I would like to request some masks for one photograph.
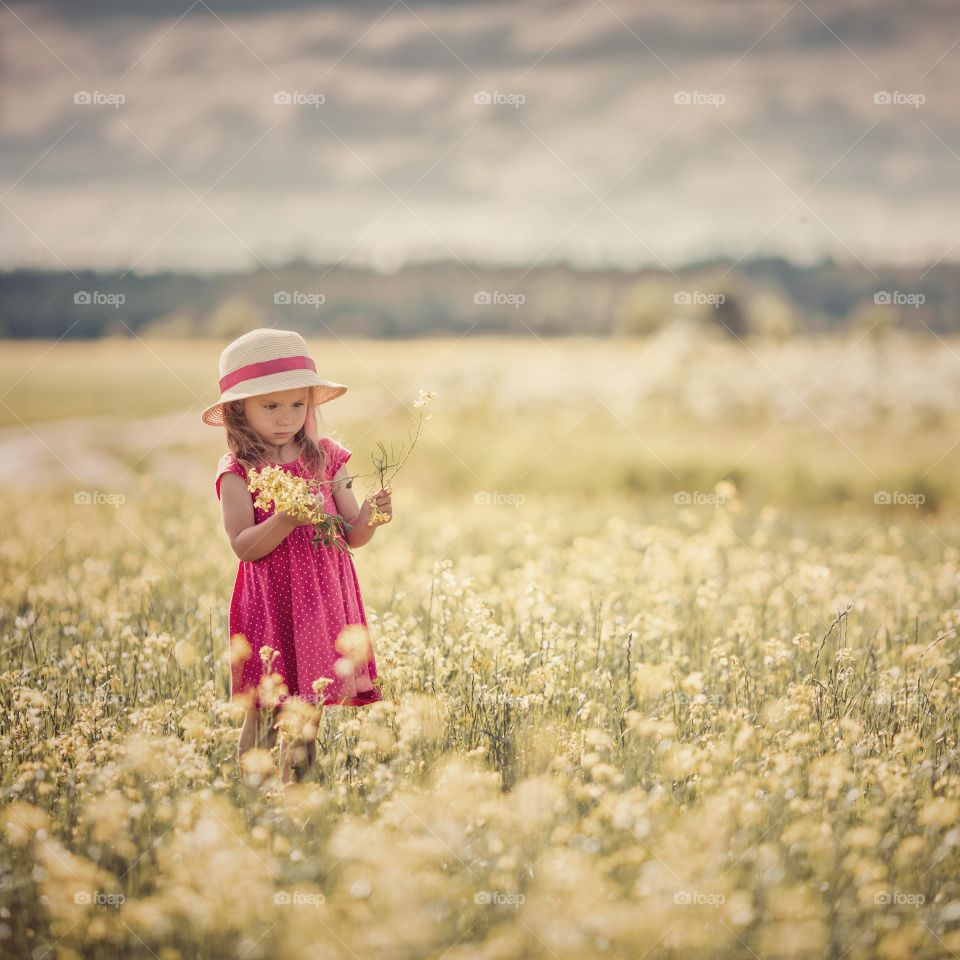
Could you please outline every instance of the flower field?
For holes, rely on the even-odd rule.
[[[365,708],[329,708],[318,718],[318,766],[304,782],[282,787],[274,753],[261,748],[235,759],[242,710],[228,702],[226,612],[236,565],[221,528],[211,471],[221,451],[211,430],[202,449],[167,450],[211,475],[192,492],[133,471],[134,484],[117,504],[79,502],[73,477],[42,497],[12,483],[0,546],[0,954],[36,960],[94,958],[502,958],[946,958],[960,955],[960,654],[960,549],[950,476],[959,360],[922,344],[890,377],[877,375],[892,355],[852,349],[853,373],[842,363],[791,416],[778,418],[791,399],[772,382],[761,392],[757,359],[714,346],[678,349],[673,393],[655,352],[609,378],[644,384],[584,416],[584,396],[556,371],[532,384],[510,369],[491,382],[481,375],[504,361],[449,344],[464,390],[440,376],[430,429],[394,488],[395,520],[356,555],[385,700]],[[335,425],[362,471],[375,439],[397,437],[403,417],[368,426],[345,406]],[[799,389],[834,359],[801,342],[765,361]],[[27,430],[32,386],[43,364],[7,397]],[[583,355],[578,377],[604,379],[600,347]],[[723,420],[709,416],[711,389],[730,407]],[[910,393],[938,368],[942,389]],[[680,370],[703,369],[703,379],[683,381]]]

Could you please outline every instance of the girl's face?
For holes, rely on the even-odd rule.
[[[252,429],[267,443],[279,447],[292,439],[305,423],[310,388],[295,388],[288,390],[244,399],[244,413]]]

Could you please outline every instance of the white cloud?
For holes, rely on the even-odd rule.
[[[337,256],[358,240],[350,258],[494,251],[494,255],[535,258],[554,244],[557,253],[638,261],[685,259],[712,251],[741,253],[770,227],[757,250],[935,257],[950,245],[956,218],[955,179],[960,136],[951,92],[960,80],[960,47],[949,52],[948,13],[840,3],[821,13],[850,50],[800,4],[761,37],[784,9],[770,4],[680,5],[648,16],[622,1],[593,6],[585,0],[564,5],[454,4],[415,8],[423,23],[400,3],[378,22],[379,8],[267,6],[255,13],[187,16],[165,34],[175,18],[122,17],[66,21],[43,7],[23,3],[13,9],[42,40],[37,40],[10,9],[0,11],[0,42],[7,108],[0,117],[3,181],[11,185],[75,122],[73,129],[11,189],[6,201],[26,225],[6,213],[0,248],[7,264],[57,263],[37,235],[71,265],[129,264],[148,248],[193,198],[176,177],[200,194],[229,170],[206,199],[230,229],[200,205],[151,249],[140,266],[233,266],[294,251]],[[926,92],[923,110],[873,104],[877,89]],[[124,93],[122,108],[74,105],[77,89]],[[723,93],[722,108],[674,105],[676,90]],[[323,93],[327,101],[317,108],[274,104],[277,90]],[[771,228],[780,212],[829,168],[807,199],[823,223],[799,206]],[[475,104],[478,90],[524,95],[523,106]],[[390,189],[400,193],[429,169],[407,198],[364,238],[362,232],[394,200]],[[662,135],[610,195],[564,237],[564,231]],[[669,67],[656,60],[610,11],[617,12]],[[587,9],[589,13],[552,47],[559,35]]]

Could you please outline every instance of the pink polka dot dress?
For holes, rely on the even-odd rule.
[[[264,645],[279,651],[271,670],[281,675],[288,692],[279,691],[278,703],[292,696],[323,705],[362,706],[381,700],[372,643],[367,664],[347,660],[336,667],[343,654],[336,649],[337,638],[346,625],[367,623],[353,558],[333,545],[312,545],[313,527],[297,526],[273,551],[256,561],[240,561],[228,615],[231,652],[237,651],[235,634],[244,634],[252,654],[245,660],[233,658],[231,670],[231,697],[250,696],[249,706],[259,709],[262,705],[257,687],[266,669],[259,652]],[[331,479],[353,453],[330,438],[320,438],[327,457],[325,479]],[[247,482],[247,471],[229,452],[218,463],[215,483],[218,500],[223,472],[237,473]],[[302,455],[294,461],[276,465],[297,476],[312,477]],[[323,487],[326,513],[338,513],[329,484]],[[267,511],[254,506],[255,522],[260,524],[275,512],[272,503]],[[321,694],[314,692],[312,685],[319,677],[332,680]],[[352,671],[342,668],[352,663]]]

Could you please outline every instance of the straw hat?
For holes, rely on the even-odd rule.
[[[300,387],[311,387],[311,405],[316,406],[337,398],[347,391],[347,386],[319,378],[303,337],[294,331],[261,328],[253,330],[230,343],[221,353],[219,365],[221,400],[202,411],[201,418],[204,423],[214,426],[223,425],[223,403]]]

